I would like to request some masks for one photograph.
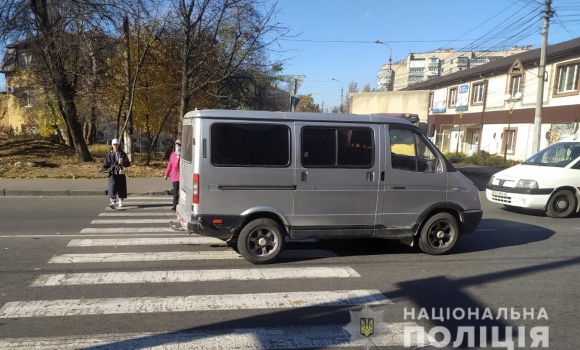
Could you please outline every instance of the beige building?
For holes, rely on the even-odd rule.
[[[406,88],[407,86],[453,73],[480,66],[497,60],[498,59],[531,50],[532,46],[513,46],[509,50],[495,51],[456,51],[453,49],[439,49],[433,52],[421,53],[412,53],[408,55],[406,59],[392,64],[389,70],[389,64],[383,65],[378,75],[378,91],[386,91],[392,79],[393,81],[393,90],[396,91]]]
[[[409,86],[404,91],[429,91],[431,98],[428,120],[434,133],[430,135],[442,151],[471,153],[481,150],[494,154],[506,155],[507,159],[524,160],[531,156],[533,151],[534,121],[538,83],[540,49],[526,51],[466,70],[461,71]],[[552,143],[578,131],[580,119],[580,40],[579,38],[548,46],[543,102],[540,149]]]

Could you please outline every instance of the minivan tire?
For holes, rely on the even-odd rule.
[[[547,215],[553,218],[566,218],[571,216],[576,213],[577,204],[577,200],[575,194],[568,190],[560,190],[553,195],[548,202],[546,211]]]
[[[438,213],[430,217],[425,223],[422,228],[418,239],[419,247],[423,253],[433,255],[441,255],[450,251],[454,246],[457,241],[460,232],[458,223],[456,218],[451,214],[443,212],[444,213]]]
[[[254,264],[265,264],[274,262],[282,253],[285,241],[285,231],[276,221],[266,218],[260,218],[250,222],[242,228],[237,240],[237,247],[240,254],[248,261]]]

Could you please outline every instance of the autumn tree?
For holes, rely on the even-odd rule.
[[[311,112],[320,113],[321,111],[320,107],[316,104],[315,104],[311,93],[306,95],[299,95],[297,96],[300,100],[296,108],[297,113],[298,112]]]
[[[371,88],[369,83],[367,83],[363,88],[362,92],[371,92]]]

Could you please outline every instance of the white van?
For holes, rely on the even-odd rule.
[[[566,218],[577,214],[580,195],[580,135],[573,135],[542,150],[520,164],[497,173],[491,177],[486,189],[486,196],[489,201],[502,204],[508,207],[515,207],[545,210],[548,216],[556,218]]]
[[[402,118],[368,115],[211,110],[200,110],[187,113],[183,120],[180,174],[180,202],[177,209],[178,218],[183,227],[190,232],[219,238],[236,247],[241,255],[253,264],[273,262],[282,252],[287,236],[293,239],[357,238],[362,237],[404,240],[407,244],[418,244],[422,251],[431,254],[444,254],[452,248],[461,234],[475,231],[482,216],[478,190],[472,182],[456,170],[418,128]]]

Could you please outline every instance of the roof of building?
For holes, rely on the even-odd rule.
[[[364,115],[348,114],[324,113],[288,112],[272,112],[262,111],[240,110],[197,110],[189,112],[184,116],[184,119],[195,118],[224,119],[259,120],[301,121],[318,122],[337,122],[360,123],[389,123],[410,125],[414,125],[403,118],[386,116],[373,114]]]
[[[517,58],[524,66],[535,62],[539,62],[541,49],[538,49],[526,51],[498,59],[495,61],[484,64],[468,69],[449,74],[433,79],[417,83],[406,87],[400,90],[429,90],[434,88],[443,87],[457,83],[463,82],[475,77],[480,77],[487,74],[498,72],[506,73]],[[580,53],[580,38],[575,39],[547,46],[546,55],[547,60],[565,56],[575,53]]]

